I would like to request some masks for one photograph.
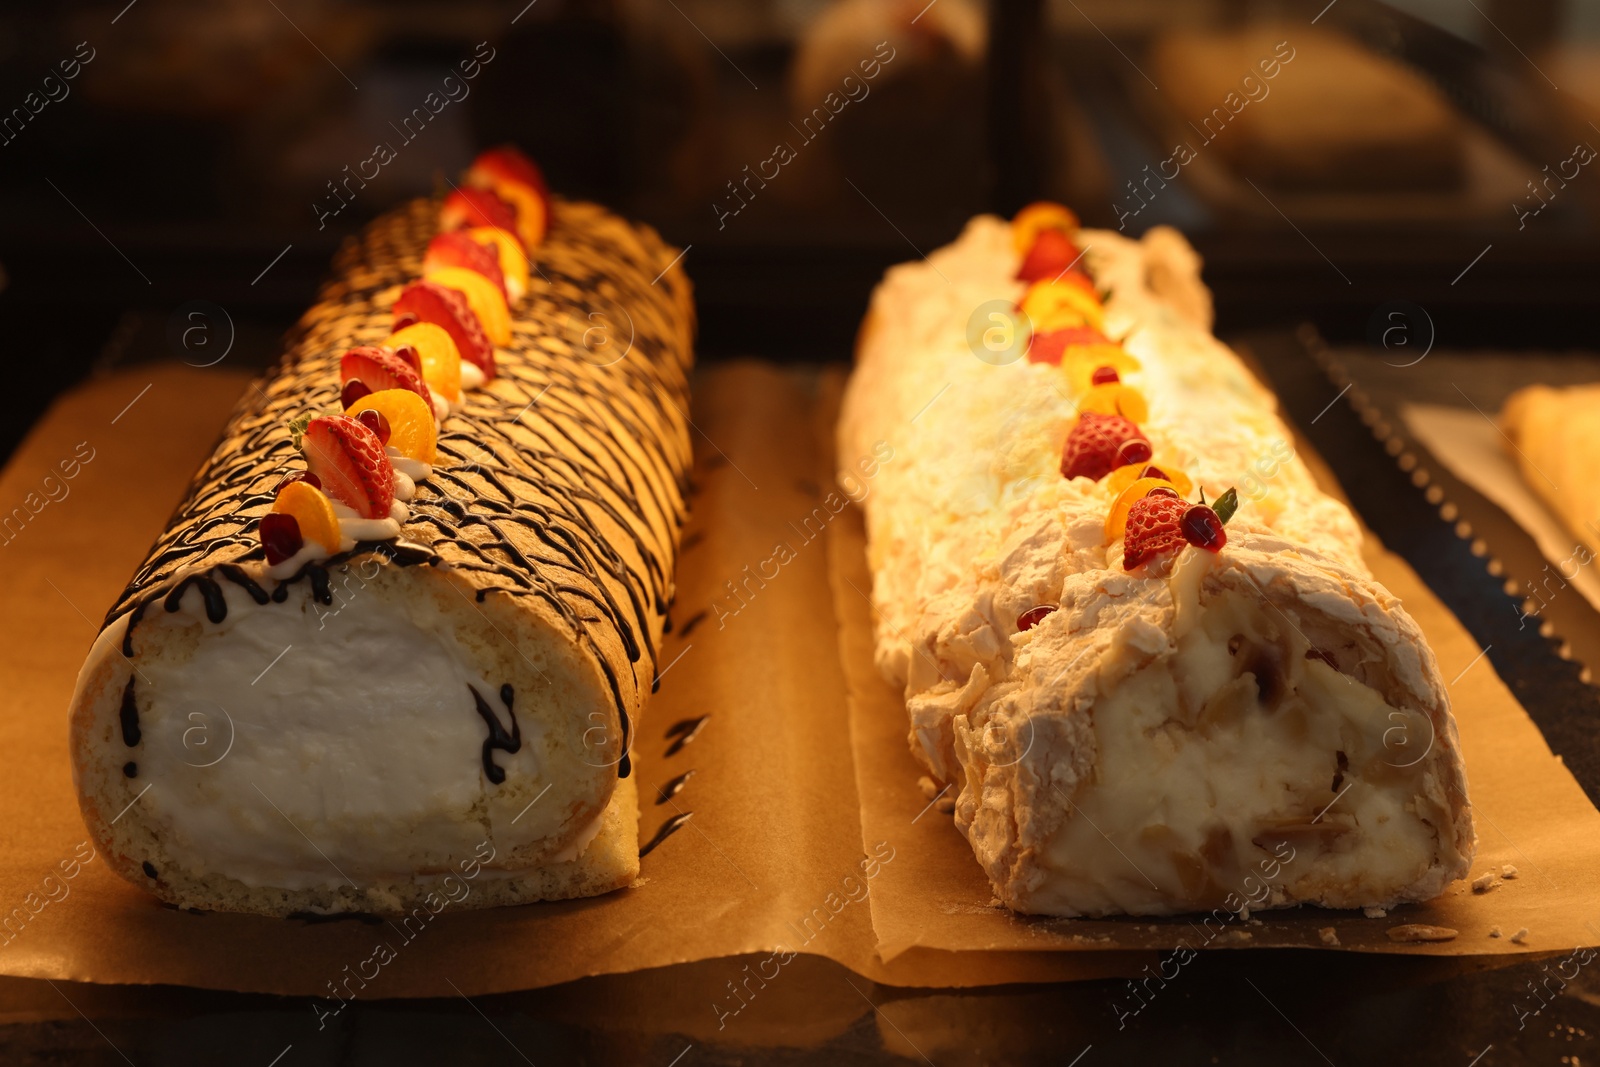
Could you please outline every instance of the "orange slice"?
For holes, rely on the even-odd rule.
[[[1079,221],[1073,212],[1058,203],[1040,201],[1030,204],[1017,213],[1011,223],[1014,245],[1018,254],[1025,256],[1032,247],[1040,230],[1058,229],[1074,236],[1079,228]]]
[[[491,245],[497,249],[501,269],[510,295],[514,302],[527,292],[530,278],[529,260],[517,236],[498,227],[484,226],[472,228],[467,231],[469,237],[478,243]]]
[[[1183,497],[1188,498],[1194,488],[1192,480],[1175,464],[1169,463],[1160,456],[1140,463],[1128,464],[1114,469],[1101,483],[1111,494],[1119,494],[1138,479],[1157,475],[1146,475],[1146,471],[1158,471]]]
[[[1100,331],[1104,329],[1104,309],[1096,296],[1077,284],[1055,280],[1038,282],[1031,286],[1021,302],[1020,310],[1029,319],[1035,332],[1044,332],[1074,325],[1089,325]]]
[[[507,346],[511,340],[511,323],[509,310],[505,298],[494,284],[475,271],[458,267],[441,267],[425,273],[424,278],[460,292],[479,321],[492,344],[498,346]]]
[[[1122,490],[1115,499],[1106,517],[1104,530],[1105,538],[1104,543],[1108,545],[1112,544],[1124,536],[1129,512],[1134,503],[1146,496],[1151,490],[1160,487],[1176,489],[1168,480],[1157,478],[1139,478]]]
[[[461,359],[456,344],[444,328],[434,323],[416,323],[393,334],[383,343],[393,349],[408,345],[418,352],[422,366],[422,374],[431,392],[436,392],[449,402],[456,403],[461,400]]]
[[[1103,366],[1110,366],[1122,378],[1141,369],[1139,361],[1119,346],[1111,343],[1069,346],[1064,353],[1061,366],[1067,371],[1074,395],[1082,395],[1094,388],[1092,378],[1094,370]]]
[[[1142,423],[1148,420],[1148,408],[1146,400],[1138,390],[1124,383],[1115,382],[1092,386],[1078,403],[1078,411],[1120,415],[1136,423]]]
[[[388,444],[402,455],[432,465],[437,461],[437,431],[433,412],[417,393],[403,389],[387,389],[368,394],[351,405],[346,414],[354,417],[364,410],[371,409],[379,411],[386,419],[391,429]]]
[[[330,500],[320,489],[303,480],[289,483],[279,491],[272,507],[272,511],[290,515],[295,518],[303,540],[317,542],[331,554],[339,551],[342,539],[340,528]]]

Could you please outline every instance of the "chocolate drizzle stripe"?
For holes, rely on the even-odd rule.
[[[211,576],[211,570],[189,575],[178,582],[165,599],[164,606],[167,612],[174,613],[180,610],[184,593],[192,586],[198,589],[202,597],[207,618],[214,624],[220,623],[226,618],[227,606],[219,585]]]
[[[219,578],[241,587],[257,604],[286,600],[288,583],[304,578],[324,605],[332,602],[328,575],[358,557],[381,553],[400,565],[446,565],[471,583],[480,602],[493,593],[546,603],[599,665],[616,709],[624,747],[618,774],[628,775],[629,707],[639,703],[655,674],[657,632],[670,599],[692,460],[687,418],[694,321],[688,285],[680,270],[668,267],[676,254],[649,230],[635,227],[591,204],[557,201],[556,226],[533,254],[537,269],[530,292],[513,309],[513,342],[497,351],[497,376],[442,422],[434,475],[419,485],[399,544],[366,543],[303,569],[286,583],[258,583],[238,565],[263,559],[256,530],[285,472],[304,468],[287,428],[295,414],[338,407],[338,356],[350,346],[381,343],[391,331],[390,305],[400,286],[418,277],[426,244],[436,231],[437,201],[420,200],[383,216],[341,250],[316,305],[302,317],[280,362],[237,405],[218,448],[198,473],[186,498],[106,619],[129,615],[123,653],[133,656],[133,632],[150,602],[165,597],[167,610],[177,610],[189,586],[195,586],[213,623],[227,614]],[[604,321],[627,353],[601,366],[585,342],[597,321]]]
[[[688,780],[696,774],[696,770],[691,768],[658,787],[655,804],[659,806],[666,803],[673,797],[682,791]]]
[[[216,568],[216,572],[238,585],[246,591],[258,605],[266,605],[270,599],[269,594],[237,565],[225,564]]]
[[[681,720],[670,727],[664,736],[674,739],[665,752],[666,757],[674,756],[695,739],[710,718],[709,714],[693,718]]]
[[[639,849],[639,857],[642,859],[684,825],[692,816],[694,812],[680,812],[667,819],[650,839]]]
[[[520,727],[512,705],[513,688],[508,684],[501,687],[501,697],[506,707],[512,725],[509,734],[502,725],[495,713],[475,687],[468,685],[474,700],[476,710],[488,728],[488,736],[482,745],[482,762],[485,775],[493,784],[501,784],[505,779],[505,770],[493,762],[492,753],[497,749],[513,754],[521,749]]]
[[[135,693],[136,677],[130,676],[124,689],[119,711],[119,721],[121,733],[126,747],[137,747],[142,739]]]

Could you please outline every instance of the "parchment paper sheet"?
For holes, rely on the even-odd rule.
[[[180,912],[160,905],[92,860],[75,864],[85,838],[70,785],[64,715],[74,678],[103,613],[168,515],[246,381],[240,374],[165,366],[122,371],[70,393],[48,414],[0,477],[0,506],[28,508],[27,524],[0,537],[8,581],[0,589],[0,739],[9,769],[0,784],[0,974],[111,983],[167,983],[256,992],[327,996],[330,982],[363,997],[476,995],[708,959],[739,984],[824,956],[886,985],[964,986],[1133,974],[1190,929],[1185,921],[1050,922],[1015,918],[989,906],[990,892],[959,833],[918,792],[901,704],[871,669],[859,518],[849,506],[823,523],[814,518],[829,489],[833,413],[842,376],[745,363],[711,369],[697,381],[695,491],[660,693],[646,711],[635,752],[645,839],[680,810],[694,816],[645,860],[638,886],[588,901],[444,913],[408,941],[386,925],[353,919],[319,923]],[[1231,944],[1318,946],[1317,927],[1335,925],[1346,948],[1454,954],[1552,951],[1600,942],[1595,872],[1600,870],[1600,819],[1454,621],[1399,563],[1378,550],[1372,562],[1425,626],[1453,685],[1479,818],[1482,861],[1516,863],[1522,876],[1479,898],[1459,884],[1443,901],[1381,921],[1315,913],[1270,914]],[[1438,921],[1463,931],[1451,944],[1395,947],[1382,936],[1391,921]],[[709,714],[696,739],[668,758],[668,726]],[[696,773],[672,801],[654,803],[656,786],[692,768]],[[1488,925],[1531,929],[1527,946],[1486,938]],[[349,974],[369,974],[379,942],[395,956],[359,988]],[[864,875],[867,854],[893,857]],[[75,476],[63,479],[60,464],[77,456]]]
[[[1446,679],[1460,732],[1479,841],[1473,876],[1511,863],[1519,875],[1480,895],[1463,880],[1430,904],[1404,906],[1383,919],[1311,908],[1261,912],[1208,935],[1191,918],[1072,920],[1020,917],[992,904],[991,888],[950,817],[936,812],[916,784],[922,771],[907,747],[908,722],[901,697],[877,672],[872,662],[871,579],[864,554],[864,532],[859,513],[849,508],[834,525],[833,577],[841,627],[841,649],[850,691],[852,736],[865,840],[896,834],[907,843],[903,857],[878,875],[870,904],[882,958],[890,961],[915,949],[1004,950],[1254,947],[1325,948],[1318,930],[1332,925],[1342,950],[1450,955],[1548,952],[1600,944],[1600,812],[1596,811],[1461,625],[1398,557],[1386,551],[1368,531],[1365,556],[1375,575],[1402,601],[1427,635]],[[1449,942],[1395,944],[1385,930],[1405,922],[1454,927],[1460,936]],[[1340,495],[1330,473],[1301,439],[1296,445],[1328,491]],[[1529,932],[1525,945],[1509,940],[1524,926]]]
[[[0,691],[6,702],[0,728],[0,975],[111,983],[166,983],[253,992],[376,997],[477,995],[727,956],[727,979],[751,991],[780,982],[791,952],[829,957],[876,981],[902,985],[962,986],[1131,974],[1151,958],[1143,954],[913,952],[887,966],[879,962],[865,894],[891,869],[911,863],[912,838],[896,825],[863,846],[826,546],[799,530],[825,488],[828,458],[819,451],[816,375],[748,364],[713,369],[697,382],[695,495],[680,568],[674,632],[664,645],[662,687],[641,722],[634,757],[641,793],[641,839],[680,811],[694,817],[645,859],[639,885],[603,898],[479,911],[445,911],[409,939],[387,924],[351,919],[321,923],[181,912],[164,906],[90,859],[70,779],[65,714],[76,674],[105,611],[161,529],[247,380],[222,368],[200,371],[176,365],[135,368],[93,381],[65,396],[39,424],[0,477],[0,515],[22,505],[31,517],[0,537]],[[768,561],[780,540],[794,547],[777,575],[733,599],[726,584]],[[666,758],[671,723],[709,714],[694,741]],[[677,797],[657,805],[656,786],[692,768],[696,773]],[[891,858],[867,881],[860,863],[880,842]],[[724,1011],[742,1002],[724,989]]]

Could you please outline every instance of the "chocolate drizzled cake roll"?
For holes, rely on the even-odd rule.
[[[534,250],[531,290],[511,308],[512,342],[499,348],[492,376],[438,423],[437,460],[416,487],[397,539],[364,540],[322,559],[269,568],[258,529],[284,476],[300,468],[292,419],[340,407],[340,353],[389,337],[399,288],[421,275],[424,250],[437,228],[438,203],[419,201],[383,217],[341,251],[319,301],[302,319],[280,364],[249,389],[184,501],[114,607],[81,672],[71,711],[71,746],[82,813],[104,857],[124,877],[179,906],[265,913],[407,910],[467,883],[461,906],[477,907],[602,893],[631,883],[638,871],[636,798],[628,747],[653,682],[685,508],[688,385],[694,322],[689,283],[658,236],[590,204],[557,201],[550,235]]]

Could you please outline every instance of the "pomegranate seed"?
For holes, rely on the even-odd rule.
[[[364,397],[371,394],[372,390],[359,378],[351,378],[344,385],[341,391],[341,404],[343,408],[347,409]]]
[[[315,488],[321,489],[321,483],[319,477],[310,471],[296,471],[289,474],[280,481],[275,489],[275,493],[281,492],[287,486],[293,483],[303,481]]]
[[[291,514],[272,512],[263,516],[260,521],[260,536],[268,563],[274,565],[292,557],[301,550],[304,542],[296,519]]]
[[[418,315],[412,312],[407,312],[395,317],[393,325],[395,332],[418,323],[420,319]]]
[[[1161,496],[1175,498],[1181,498],[1179,493],[1175,489],[1169,486],[1157,486],[1151,488],[1145,495],[1146,497],[1157,496]]]
[[[420,355],[414,346],[408,345],[403,345],[395,350],[395,354],[406,361],[420,374],[422,370]]]
[[[1179,525],[1186,541],[1192,545],[1213,552],[1219,551],[1226,543],[1227,539],[1222,522],[1213,509],[1205,505],[1194,505],[1185,512]]]
[[[1153,454],[1151,447],[1148,441],[1136,439],[1129,439],[1119,446],[1117,452],[1117,466],[1135,463],[1141,463],[1149,460]]]
[[[1104,365],[1095,368],[1091,376],[1091,383],[1097,385],[1120,382],[1120,376],[1114,368],[1108,365]]]
[[[386,445],[390,439],[391,430],[387,419],[381,412],[369,408],[358,413],[357,417],[360,422],[375,434],[380,442]]]
[[[1017,619],[1017,627],[1019,631],[1026,631],[1032,628],[1044,619],[1049,614],[1057,610],[1057,605],[1046,604],[1035,606],[1020,614]]]

